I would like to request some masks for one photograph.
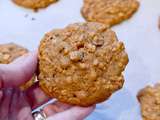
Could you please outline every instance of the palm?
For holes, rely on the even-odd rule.
[[[2,92],[3,90],[3,95],[0,102],[0,110],[1,120],[33,120],[31,113],[31,108],[28,102],[24,93],[19,91],[20,90],[14,89],[3,89]],[[23,117],[22,115],[23,113]]]
[[[21,91],[17,89],[11,88],[13,89],[2,89],[1,91],[3,94],[4,95],[0,97],[0,120],[33,120],[32,114],[31,114],[33,109],[44,103],[44,102],[48,100],[48,98],[44,97],[44,95],[42,91],[37,87],[33,87],[28,90],[24,92]],[[75,107],[65,104],[61,103],[57,101],[52,104],[47,105],[43,110],[47,116],[49,118],[46,120],[81,120],[87,116],[91,111],[88,111],[86,108],[86,113],[84,109],[83,112],[84,110],[83,114],[79,114],[82,112],[82,108]],[[40,100],[39,99],[39,98],[43,98]],[[42,101],[41,101],[42,99],[44,100]]]
[[[38,105],[43,104],[37,101],[37,100],[33,102],[33,99],[35,99],[35,97],[39,97],[35,95],[38,91],[38,88],[32,88],[29,90],[25,92],[23,92],[17,89],[13,89],[13,88],[11,89],[2,89],[3,95],[0,99],[1,99],[0,104],[0,113],[1,117],[0,118],[3,120],[33,120],[31,112],[32,112],[32,108],[33,109],[37,106],[38,108]],[[44,112],[45,112],[47,116],[52,116],[59,113],[64,111],[70,108],[71,108],[71,106],[64,104],[63,104],[59,102],[55,102],[54,104],[51,104],[47,106],[44,108]],[[42,97],[43,95],[40,93],[39,95]],[[36,90],[37,92],[35,92]],[[32,98],[31,96],[32,94]],[[44,100],[43,101],[44,103]]]

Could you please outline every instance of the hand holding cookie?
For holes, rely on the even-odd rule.
[[[9,64],[0,64],[0,116],[1,114],[0,119],[3,120],[14,120],[23,120],[25,119],[30,120],[34,120],[32,114],[32,110],[38,107],[49,100],[49,99],[41,90],[37,84],[27,90],[23,91],[23,92],[18,89],[19,86],[30,79],[34,74],[36,70],[37,66],[37,53],[30,53],[17,59],[13,62]],[[93,111],[94,107],[83,108],[79,107],[74,107],[58,102],[54,102],[56,103],[50,104],[44,108],[44,111],[47,116],[47,120],[62,120],[83,119],[89,114]]]

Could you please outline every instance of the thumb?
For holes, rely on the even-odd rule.
[[[33,53],[29,53],[17,59],[13,62],[10,64],[0,64],[0,80],[2,83],[2,87],[17,87],[24,83],[30,79],[31,79],[31,78],[36,70],[37,64],[37,53],[35,52],[31,52]]]
[[[88,116],[92,111],[93,113],[94,107],[89,107],[85,108],[81,107],[74,107],[68,110],[57,114],[46,119],[49,120],[82,120]]]

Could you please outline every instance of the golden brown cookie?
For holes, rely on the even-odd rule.
[[[28,51],[26,48],[25,48],[13,43],[9,43],[7,44],[0,44],[0,64],[8,64],[15,60],[17,58],[29,52]],[[32,80],[29,81],[20,87],[22,90],[25,90],[34,84],[35,78],[34,76],[32,79]]]
[[[82,9],[81,12],[84,17],[87,21],[94,22],[100,22],[105,24],[109,26],[112,26],[121,22],[125,20],[126,19],[130,18],[133,14],[135,12],[136,12],[139,7],[139,2],[136,0],[84,0],[84,4]]]
[[[143,120],[160,120],[160,84],[158,84],[153,87],[148,86],[140,91],[138,95],[139,96],[137,96],[141,106],[141,109]]]
[[[44,8],[55,2],[59,1],[57,0],[11,0],[18,5],[28,8],[35,9],[36,10],[40,8]]]
[[[86,106],[92,105],[103,101],[109,98],[113,92],[117,91],[123,86],[124,80],[122,73],[124,70],[128,62],[128,57],[125,51],[124,44],[118,41],[115,33],[109,29],[108,29],[106,25],[99,23],[78,23],[70,25],[63,29],[54,30],[46,34],[40,44],[39,51],[39,75],[40,87],[51,97],[56,97],[59,101],[73,105]]]

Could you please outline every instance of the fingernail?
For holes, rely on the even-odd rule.
[[[26,57],[30,55],[30,53],[27,53],[22,56],[25,57]]]

